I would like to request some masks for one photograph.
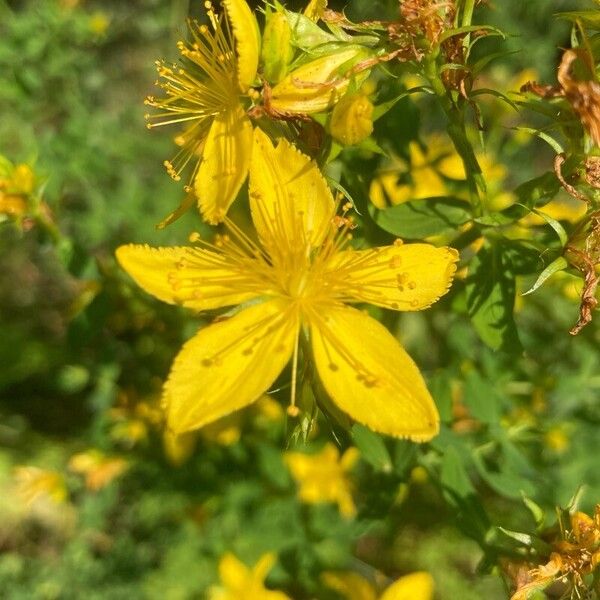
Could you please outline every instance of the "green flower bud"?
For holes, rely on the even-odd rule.
[[[293,57],[293,48],[291,44],[292,31],[287,18],[282,12],[268,12],[266,16],[266,23],[263,37],[261,54],[263,63],[263,75],[270,84],[276,84],[284,78],[287,73],[288,67]]]
[[[334,139],[344,145],[354,145],[359,143],[368,137],[373,132],[373,122],[372,117],[374,108],[367,96],[359,92],[345,94],[335,106],[332,112],[329,130]]]

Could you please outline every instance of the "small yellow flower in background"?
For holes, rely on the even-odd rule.
[[[119,262],[141,287],[164,301],[200,311],[248,303],[234,315],[211,324],[186,343],[175,360],[162,394],[169,426],[176,434],[196,429],[255,402],[272,384],[292,357],[291,403],[294,408],[300,335],[309,335],[313,358],[324,387],[335,404],[356,421],[384,434],[420,441],[430,440],[439,430],[439,414],[417,367],[396,339],[381,323],[345,303],[366,302],[393,310],[410,311],[426,309],[448,291],[456,268],[457,252],[449,247],[437,248],[428,244],[398,244],[358,251],[349,246],[353,221],[345,216],[336,216],[336,203],[317,166],[283,139],[275,149],[266,135],[256,129],[250,172],[250,208],[260,241],[259,246],[228,219],[231,236],[221,236],[214,245],[198,239],[199,247],[152,248],[139,245],[122,246],[116,251]]]
[[[129,463],[123,458],[107,456],[98,450],[92,449],[85,452],[76,454],[72,456],[69,462],[69,468],[74,472],[85,476],[85,483],[87,488],[92,491],[97,491],[105,487],[115,479],[123,474],[129,467]]]
[[[311,455],[298,452],[288,452],[284,455],[284,459],[293,477],[299,486],[299,497],[303,502],[312,504],[330,502],[337,504],[341,514],[345,517],[353,517],[356,513],[356,508],[352,496],[352,486],[347,474],[358,460],[359,454],[356,448],[349,448],[340,459],[339,451],[333,444],[327,443],[321,452]]]
[[[428,572],[416,572],[402,577],[392,584],[379,596],[373,586],[363,577],[353,572],[325,572],[322,577],[323,581],[327,587],[337,592],[347,600],[433,600],[434,580]]]
[[[448,139],[438,134],[434,134],[425,139],[425,150],[420,143],[413,141],[409,144],[409,162],[397,159],[377,177],[371,182],[370,198],[374,205],[380,209],[410,201],[435,197],[446,196],[451,193],[456,197],[463,198],[462,194],[457,192],[449,187],[446,180],[462,181],[467,178],[462,160]],[[513,194],[502,192],[502,183],[507,175],[506,167],[496,161],[492,155],[479,153],[477,157],[488,187],[487,207],[491,210],[502,210],[514,202]]]
[[[25,216],[29,207],[28,197],[32,194],[35,188],[36,180],[35,174],[29,165],[24,164],[20,164],[13,166],[12,163],[0,155],[0,214],[10,218],[17,218]]]
[[[556,453],[559,454],[566,452],[570,445],[570,440],[563,427],[555,426],[547,431],[544,435],[543,440],[545,446]]]
[[[245,0],[222,0],[226,15],[216,15],[209,1],[205,3],[211,26],[190,22],[191,43],[179,42],[178,47],[183,58],[181,66],[168,66],[162,62],[156,64],[162,81],[160,85],[166,96],[162,98],[148,97],[145,103],[162,111],[149,116],[148,128],[182,122],[189,125],[177,139],[181,149],[172,161],[165,161],[168,172],[175,180],[179,180],[181,171],[191,162],[195,164],[191,177],[201,213],[206,221],[213,224],[221,222],[247,176],[252,146],[252,125],[246,113],[243,101],[255,80],[259,60],[260,40],[256,19]],[[192,189],[187,185],[188,199],[160,225],[166,225],[178,217],[193,201]]]
[[[269,572],[276,562],[275,554],[269,553],[262,556],[254,567],[250,569],[231,553],[227,553],[221,559],[219,565],[219,574],[222,585],[213,587],[209,591],[209,600],[291,600],[288,596],[280,591],[269,590],[264,586],[264,582]]]
[[[19,466],[14,469],[14,476],[16,484],[16,492],[28,508],[40,498],[45,498],[49,499],[55,503],[63,503],[67,498],[67,489],[64,477],[61,473],[32,466]]]
[[[95,36],[100,37],[105,35],[110,25],[110,18],[105,12],[101,11],[96,11],[90,16],[89,23],[89,29]]]

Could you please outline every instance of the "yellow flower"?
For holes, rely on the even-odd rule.
[[[401,578],[388,587],[379,598],[379,600],[432,600],[434,585],[433,578],[426,572],[415,572]],[[364,577],[352,572],[325,572],[322,579],[327,587],[336,591],[347,600],[376,600],[378,597],[374,588]]]
[[[330,502],[337,503],[341,514],[345,517],[353,517],[356,513],[356,508],[351,495],[352,487],[347,475],[357,461],[359,454],[355,448],[349,448],[340,459],[339,450],[332,444],[328,442],[320,453],[312,455],[296,452],[289,452],[284,455],[284,459],[293,477],[299,485],[299,497],[303,502],[311,504]]]
[[[431,149],[425,152],[419,143],[413,141],[409,145],[411,182],[400,181],[402,173],[408,174],[408,166],[403,162],[393,165],[374,180],[371,185],[370,196],[372,202],[377,208],[384,209],[388,204],[395,205],[408,201],[447,195],[447,188],[435,165],[443,155],[452,151],[450,146],[441,139],[433,136],[426,146]]]
[[[91,449],[85,452],[79,453],[72,456],[69,462],[69,468],[73,471],[85,476],[86,487],[92,491],[97,491],[103,488],[116,478],[123,474],[129,467],[128,462],[123,458],[106,456],[98,450]]]
[[[65,501],[67,497],[67,490],[64,478],[62,474],[51,470],[47,470],[32,466],[17,466],[14,471],[17,493],[22,499],[25,505],[30,506],[40,498],[48,498],[56,503],[61,503]]]
[[[227,553],[221,559],[219,565],[219,574],[222,586],[211,588],[209,592],[209,600],[291,600],[284,592],[268,590],[264,586],[264,581],[267,575],[274,565],[276,558],[274,554],[268,553],[262,556],[254,567],[250,569],[231,553]]]
[[[191,43],[179,42],[178,47],[183,59],[181,65],[169,67],[162,62],[157,63],[158,72],[163,81],[159,84],[165,93],[163,98],[148,97],[145,103],[162,111],[146,117],[155,121],[147,123],[149,128],[176,123],[190,124],[176,140],[181,149],[172,161],[165,161],[168,172],[175,180],[179,180],[181,171],[192,161],[196,161],[191,178],[203,218],[213,224],[223,220],[247,175],[252,145],[252,125],[243,105],[243,97],[252,94],[251,86],[255,80],[259,57],[260,39],[255,18],[245,0],[223,0],[226,16],[216,16],[209,1],[206,5],[211,27],[190,21]],[[170,215],[162,224],[167,224],[179,216],[188,205],[185,200],[181,208]],[[186,191],[191,195],[191,188],[186,185]]]
[[[175,360],[163,393],[170,428],[177,433],[193,430],[254,402],[270,387],[292,357],[292,403],[294,407],[300,335],[310,338],[311,354],[324,387],[335,404],[355,420],[381,433],[422,441],[430,439],[438,432],[438,413],[419,370],[392,334],[381,323],[345,303],[367,302],[395,310],[406,311],[426,309],[448,290],[455,270],[456,250],[423,244],[395,245],[358,251],[348,246],[352,219],[335,215],[337,205],[317,166],[283,139],[275,149],[266,135],[256,129],[250,169],[250,207],[260,241],[257,245],[230,221],[226,222],[234,239],[222,235],[215,245],[199,240],[200,247],[151,248],[137,245],[122,246],[116,251],[119,262],[141,287],[164,301],[201,311],[246,303],[234,316],[216,321],[187,342]]]

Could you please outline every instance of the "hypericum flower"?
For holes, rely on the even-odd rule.
[[[352,496],[352,486],[347,474],[357,461],[359,454],[356,448],[349,448],[341,458],[338,449],[332,443],[327,443],[321,452],[311,455],[299,452],[289,452],[284,455],[284,459],[293,477],[299,486],[298,494],[301,500],[306,503],[315,504],[329,502],[337,503],[341,514],[345,517],[353,517],[356,513],[356,508]]]
[[[92,449],[72,456],[69,462],[69,468],[74,472],[84,475],[86,487],[92,491],[97,491],[107,486],[115,479],[124,473],[129,467],[129,462],[120,457],[108,456],[96,449]]]
[[[223,0],[226,16],[217,16],[209,2],[205,3],[211,27],[190,21],[189,26],[192,37],[191,43],[180,41],[178,47],[182,57],[181,65],[168,66],[163,62],[157,62],[158,72],[163,81],[159,84],[166,94],[163,98],[147,97],[146,104],[161,109],[159,113],[146,116],[153,121],[148,123],[149,128],[176,123],[189,123],[189,127],[175,140],[182,147],[172,161],[165,161],[168,172],[175,180],[179,180],[181,171],[192,161],[196,162],[191,176],[200,209],[205,220],[214,224],[223,220],[247,175],[252,145],[252,124],[244,109],[243,96],[251,96],[258,65],[260,41],[256,20],[245,0]],[[179,216],[188,205],[185,201],[181,208],[170,215],[163,223],[167,224]],[[193,199],[191,186],[186,186],[189,197]]]
[[[211,588],[209,592],[209,600],[291,600],[288,596],[280,591],[266,589],[263,582],[276,561],[275,555],[271,553],[264,554],[251,570],[231,553],[226,553],[219,562],[219,574],[222,585]]]
[[[381,433],[423,441],[432,438],[438,432],[438,413],[417,367],[392,334],[374,318],[345,304],[366,302],[402,312],[426,309],[448,290],[456,268],[457,252],[449,247],[437,248],[428,244],[401,244],[356,251],[349,246],[353,219],[336,215],[336,203],[317,166],[283,139],[276,149],[266,135],[256,128],[250,170],[250,207],[260,243],[256,244],[228,219],[227,223],[232,237],[221,236],[214,245],[198,239],[199,247],[152,248],[136,245],[121,246],[116,255],[123,268],[147,291],[162,300],[200,311],[243,304],[238,313],[208,326],[187,342],[173,364],[163,395],[169,426],[177,433],[196,429],[257,400],[272,384],[292,357],[292,408],[295,401],[300,336],[310,339],[311,356],[325,389],[335,404],[353,419]]]
[[[56,471],[43,469],[32,466],[17,466],[14,470],[14,475],[16,482],[16,491],[25,504],[29,507],[40,498],[47,498],[56,503],[63,503],[67,498],[67,490],[64,476]]]
[[[416,572],[402,577],[392,584],[379,597],[371,583],[359,574],[351,572],[325,572],[322,576],[323,581],[326,586],[338,593],[347,600],[396,600],[431,600],[433,596],[434,582],[430,574],[426,572]]]

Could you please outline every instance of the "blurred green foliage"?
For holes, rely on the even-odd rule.
[[[0,594],[11,599],[154,598],[173,600],[202,597],[217,580],[218,560],[229,550],[250,566],[265,552],[277,552],[278,564],[268,577],[270,587],[284,589],[295,599],[336,599],[322,584],[323,571],[356,570],[374,582],[378,570],[390,580],[414,570],[428,570],[435,578],[437,599],[508,598],[508,592],[498,573],[497,559],[519,552],[501,529],[524,531],[534,522],[522,496],[533,499],[549,515],[584,485],[582,507],[588,511],[600,497],[600,475],[597,468],[600,376],[600,329],[594,323],[575,339],[566,334],[576,318],[578,303],[571,274],[555,278],[531,296],[520,298],[548,263],[543,249],[556,234],[549,226],[527,253],[518,240],[506,239],[476,255],[469,276],[429,312],[397,316],[380,310],[376,315],[399,336],[426,375],[443,420],[441,435],[426,447],[382,438],[356,427],[350,435],[324,420],[304,451],[315,452],[328,440],[358,447],[363,457],[351,474],[358,517],[342,518],[334,504],[303,504],[281,455],[293,441],[284,416],[272,408],[246,410],[237,420],[198,437],[188,459],[167,448],[156,413],[161,382],[177,349],[202,322],[137,291],[115,265],[113,250],[120,242],[180,243],[200,222],[193,213],[161,232],[154,227],[181,199],[181,189],[165,175],[162,162],[172,149],[169,136],[145,131],[143,97],[153,89],[155,58],[173,58],[188,6],[182,1],[95,2],[0,0],[0,155],[32,166],[51,221],[31,227],[0,223]],[[484,76],[506,86],[523,69],[534,68],[540,80],[553,81],[561,47],[569,46],[569,23],[552,19],[552,11],[580,8],[584,3],[506,0],[483,7],[479,17],[513,35],[506,43],[491,41],[485,51],[522,49],[520,53],[499,58]],[[383,244],[394,235],[417,239],[469,221],[461,201],[442,199],[417,216],[409,203],[381,211],[367,205],[373,177],[384,163],[379,155],[349,148],[331,166],[358,204],[364,238]],[[504,165],[507,181],[522,205],[541,206],[559,190],[555,180],[548,181],[553,154],[540,139],[517,143],[505,123],[508,109],[493,99],[482,107],[488,156]],[[402,99],[376,124],[375,137],[380,146],[409,161],[411,144],[443,128],[443,116],[430,99]],[[355,0],[347,12],[355,18],[393,13],[393,5]],[[483,220],[475,225],[492,238],[497,224]],[[101,454],[87,457],[80,469],[72,457],[94,449]],[[117,458],[126,460],[127,468],[117,474]],[[24,464],[41,471],[18,471]]]

